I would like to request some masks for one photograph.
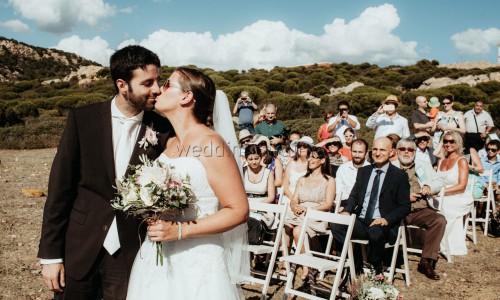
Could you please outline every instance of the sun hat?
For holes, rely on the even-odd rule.
[[[389,95],[382,103],[382,105],[385,105],[391,103],[395,104],[396,108],[399,104],[399,101],[397,97],[398,96],[393,95]]]
[[[262,142],[265,142],[267,147],[268,151],[275,151],[274,147],[271,146],[269,138],[263,135],[258,134],[254,136],[254,140],[253,140],[252,144],[258,145]]]
[[[253,137],[253,135],[249,132],[250,131],[246,129],[242,129],[239,133],[239,137],[238,141],[240,141],[248,137]]]
[[[297,147],[296,149],[298,143],[302,143],[310,145],[311,147],[314,146],[314,142],[312,138],[308,136],[304,136],[299,139],[300,140],[295,140],[290,143],[290,148],[295,152],[297,151]]]
[[[436,97],[431,97],[428,104],[429,107],[439,107],[441,105],[438,98]]]

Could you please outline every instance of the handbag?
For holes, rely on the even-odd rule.
[[[248,241],[250,245],[262,245],[265,240],[274,240],[276,234],[276,230],[272,230],[268,228],[264,221],[251,217],[249,217],[247,221],[248,231]]]
[[[500,223],[498,219],[494,216],[492,212],[490,212],[489,225],[489,233],[494,237],[499,237],[500,235]]]

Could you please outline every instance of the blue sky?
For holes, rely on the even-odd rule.
[[[383,66],[392,64],[407,65],[424,58],[437,60],[444,63],[485,60],[496,64],[498,54],[497,45],[500,41],[500,0],[453,1],[449,0],[412,0],[388,1],[366,0],[352,1],[320,0],[299,1],[289,0],[256,0],[252,1],[208,0],[201,1],[187,0],[145,0],[141,1],[123,0],[0,0],[0,35],[36,46],[56,48],[75,53],[108,66],[109,56],[117,49],[129,44],[140,44],[156,52],[164,65],[176,66],[186,64],[193,64],[218,70],[260,68],[270,69],[275,66],[290,66],[321,62],[344,62],[356,63],[369,62]]]

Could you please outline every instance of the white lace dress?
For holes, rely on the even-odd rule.
[[[127,299],[174,299],[178,300],[207,299],[226,299],[230,300],[239,299],[244,299],[236,285],[232,284],[226,263],[222,234],[216,234],[177,241],[163,242],[163,265],[156,265],[156,245],[147,238],[142,245],[133,265],[129,283]],[[193,191],[197,197],[197,202],[191,207],[185,210],[184,215],[178,217],[175,221],[186,221],[198,219],[212,214],[219,210],[219,202],[208,182],[204,167],[198,159],[191,157],[183,157],[172,159],[163,154],[158,159],[175,167],[175,172],[184,175],[189,175]]]
[[[447,221],[446,229],[449,235],[448,239],[450,248],[450,255],[466,255],[467,251],[464,228],[463,217],[465,215],[469,212],[473,204],[473,200],[471,192],[463,192],[465,193],[445,196],[443,202],[442,214],[444,215]],[[458,160],[465,158],[461,157],[454,163],[453,167],[446,171],[441,171],[439,163],[437,174],[444,179],[447,188],[458,184],[459,171],[458,169]],[[446,249],[444,239],[441,243],[441,249]]]

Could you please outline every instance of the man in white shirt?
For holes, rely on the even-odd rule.
[[[359,168],[369,165],[369,163],[366,159],[366,156],[368,148],[368,143],[362,139],[358,139],[353,142],[351,148],[352,160],[339,166],[336,177],[337,191],[341,193],[341,200],[347,200],[355,183],[357,174]],[[341,206],[340,211],[343,210]]]
[[[465,150],[467,153],[469,148],[474,148],[478,151],[483,148],[485,140],[491,130],[493,129],[494,125],[492,118],[488,112],[484,111],[484,102],[480,100],[476,101],[473,109],[466,112],[464,115],[466,131],[464,143],[465,145]]]
[[[340,137],[342,143],[345,143],[344,131],[348,128],[352,128],[355,133],[356,138],[356,133],[360,128],[360,123],[355,115],[349,115],[349,103],[346,101],[341,101],[338,105],[338,114],[330,118],[327,129],[327,131],[332,133],[332,135],[336,135]]]
[[[398,98],[394,95],[389,95],[386,99],[374,114],[369,117],[366,123],[367,128],[376,129],[374,140],[380,137],[386,136],[392,133],[396,134],[403,139],[409,137],[410,133],[407,119],[399,115],[396,111],[399,103]]]

